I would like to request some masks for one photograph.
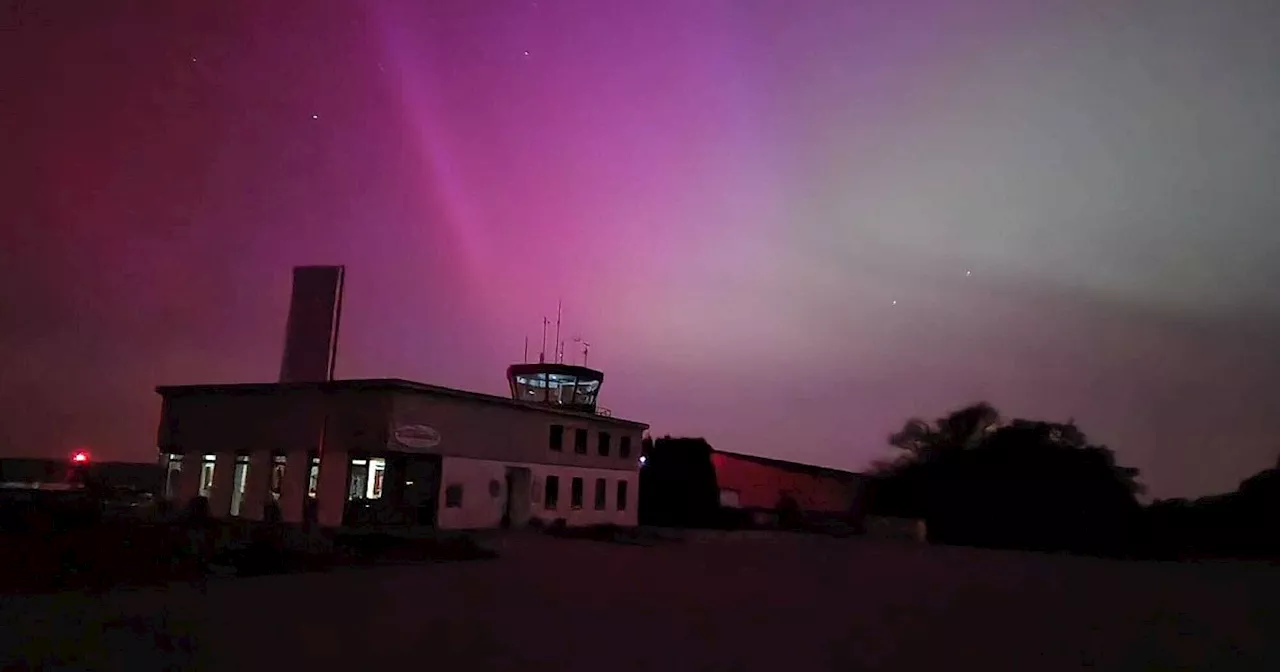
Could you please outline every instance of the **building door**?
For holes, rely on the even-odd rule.
[[[403,472],[401,504],[408,523],[426,526],[435,526],[436,514],[440,489],[440,459],[438,455],[416,454],[403,454]]]
[[[531,506],[531,473],[528,468],[518,467],[506,467],[505,499],[503,519],[503,526],[520,527],[525,525],[530,518]]]

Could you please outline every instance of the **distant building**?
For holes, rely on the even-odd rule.
[[[846,514],[852,511],[857,500],[861,476],[856,473],[757,456],[713,450],[711,459],[715,472],[721,506],[729,508],[776,510],[788,507],[788,499],[802,512],[830,514]]]
[[[213,516],[262,519],[269,504],[275,504],[285,522],[315,521],[324,526],[398,524],[426,525],[446,529],[473,529],[525,524],[531,518],[581,525],[606,523],[636,525],[640,439],[648,425],[612,417],[597,409],[595,401],[603,376],[599,371],[560,364],[529,364],[510,367],[508,375],[512,396],[507,398],[394,379],[175,386],[156,388],[163,400],[158,442],[165,471],[165,495],[180,505],[199,495],[208,498]]]
[[[715,450],[704,439],[662,437],[648,445],[642,470],[642,523],[663,526],[697,526],[729,524],[769,525],[796,521],[782,519],[789,512],[797,519],[843,518],[856,515],[862,478],[859,474],[776,459]]]

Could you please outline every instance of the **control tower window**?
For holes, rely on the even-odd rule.
[[[564,427],[561,425],[551,425],[549,437],[549,448],[553,451],[563,451]]]
[[[583,428],[577,428],[575,432],[574,449],[576,454],[587,454],[588,436],[587,430]]]
[[[594,410],[603,374],[599,372],[581,367],[544,363],[514,365],[507,371],[513,399],[529,402],[572,407],[578,410]]]
[[[601,431],[598,435],[598,455],[608,457],[611,449],[611,435],[607,432]]]

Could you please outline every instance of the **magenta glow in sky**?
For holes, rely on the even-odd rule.
[[[291,265],[341,263],[348,267],[339,376],[396,376],[503,394],[503,373],[563,297],[566,339],[584,335],[607,378],[601,403],[662,433],[706,435],[717,447],[858,470],[887,453],[884,438],[912,414],[930,417],[983,398],[1008,414],[1076,421],[1116,451],[1160,497],[1218,491],[1275,461],[1280,282],[1276,143],[1280,129],[1276,8],[1263,2],[849,2],[460,0],[456,2],[180,3],[31,3],[0,18],[0,138],[0,454],[65,455],[72,446],[93,445],[96,459],[152,459],[159,384],[272,379],[280,360]]]

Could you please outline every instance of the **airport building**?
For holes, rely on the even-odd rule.
[[[641,438],[648,425],[613,417],[597,405],[603,372],[561,363],[514,364],[506,371],[511,396],[496,396],[395,379],[331,380],[341,297],[342,267],[305,267],[296,270],[280,382],[161,386],[162,409],[157,442],[165,475],[164,495],[180,506],[199,496],[207,499],[211,516],[261,520],[275,510],[284,522],[313,521],[323,526],[417,525],[448,529],[479,529],[561,519],[568,525],[636,525]]]

